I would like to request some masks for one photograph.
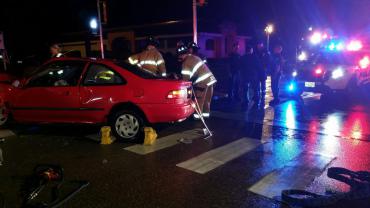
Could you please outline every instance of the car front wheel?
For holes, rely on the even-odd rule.
[[[9,115],[7,111],[7,108],[5,106],[1,106],[3,107],[0,107],[0,126],[4,126],[6,123],[7,125],[7,123],[9,119]]]
[[[144,132],[143,134],[144,124],[143,119],[139,114],[134,111],[126,110],[122,110],[124,111],[119,111],[115,113],[114,114],[111,118],[110,123],[111,128],[115,136],[123,141],[127,142],[138,141],[142,140],[143,138]]]

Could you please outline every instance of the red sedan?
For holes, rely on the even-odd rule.
[[[28,78],[9,86],[2,85],[0,91],[1,105],[3,110],[1,117],[7,118],[9,114],[16,122],[29,123],[107,123],[111,126],[113,132],[117,137],[127,141],[142,138],[144,126],[150,123],[175,122],[184,120],[195,112],[191,105],[191,83],[177,80],[170,80],[157,77],[125,62],[118,62],[107,60],[101,60],[66,58],[58,58],[49,61]]]

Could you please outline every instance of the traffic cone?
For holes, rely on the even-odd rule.
[[[156,140],[158,135],[157,134],[155,130],[153,128],[149,127],[145,127],[144,130],[145,134],[144,145],[152,145],[154,144]]]

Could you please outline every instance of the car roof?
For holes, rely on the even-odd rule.
[[[51,59],[47,61],[47,63],[53,61],[84,61],[89,62],[106,63],[114,63],[115,61],[111,59],[92,58],[84,58],[68,57],[60,57],[58,58],[51,58]]]

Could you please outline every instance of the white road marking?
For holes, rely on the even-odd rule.
[[[246,153],[254,149],[263,143],[259,140],[245,138],[241,138],[241,139],[215,149],[211,150],[193,158],[181,163],[177,164],[176,166],[195,172],[200,174],[204,174],[220,166],[225,164],[230,161],[237,158]]]
[[[273,199],[279,200],[281,195],[282,190],[293,189],[299,189],[303,190],[309,186],[313,182],[315,178],[321,175],[329,164],[336,158],[332,156],[330,157],[317,154],[307,153],[303,153],[292,160],[286,165],[281,169],[276,170],[267,175],[248,189],[250,191],[257,194]]]
[[[142,145],[141,144],[131,146],[124,148],[125,150],[136,153],[137,154],[144,155],[158,151],[178,144],[180,143],[179,140],[182,139],[187,139],[192,140],[203,137],[204,136],[201,129],[193,129],[191,130],[190,130],[174,134],[162,138],[158,138],[154,144],[150,146]]]
[[[5,129],[1,129],[0,132],[0,138],[4,138],[8,137],[15,136],[15,133],[13,131]]]

